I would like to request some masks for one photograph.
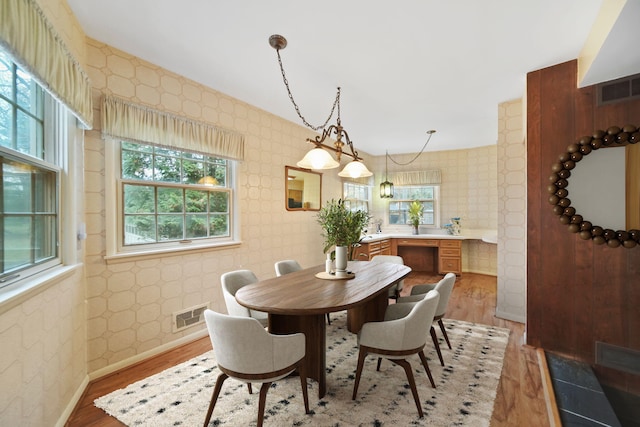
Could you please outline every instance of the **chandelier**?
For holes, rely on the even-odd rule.
[[[297,113],[304,125],[317,132],[321,130],[321,134],[312,139],[307,138],[307,142],[312,142],[315,146],[297,163],[298,167],[309,169],[332,169],[340,166],[340,161],[343,154],[353,158],[338,175],[342,177],[360,178],[373,175],[364,164],[354,147],[347,132],[342,126],[340,116],[340,87],[337,88],[337,93],[329,115],[324,124],[320,126],[314,126],[307,122],[296,103],[290,90],[279,51],[287,46],[287,41],[283,36],[275,34],[269,37],[269,44],[276,50],[283,80],[290,99]],[[337,112],[336,124],[327,125],[333,116]],[[336,141],[331,145],[325,143],[333,135]],[[335,161],[329,151],[335,152]],[[345,145],[350,151],[344,151]]]

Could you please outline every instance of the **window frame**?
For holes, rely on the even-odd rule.
[[[408,215],[405,214],[407,222],[401,223],[391,223],[391,206],[396,203],[406,203],[407,205],[415,200],[417,200],[422,203],[427,202],[433,202],[433,213],[434,219],[433,224],[420,222],[420,226],[424,226],[428,228],[440,228],[441,215],[440,212],[440,202],[441,198],[440,193],[440,184],[429,184],[419,185],[411,184],[413,185],[399,186],[395,186],[394,191],[394,195],[398,193],[398,189],[403,187],[420,188],[433,188],[433,199],[418,199],[414,198],[410,199],[403,199],[395,197],[391,199],[387,207],[386,212],[389,224],[389,225],[394,226],[411,225],[408,221]],[[406,212],[406,210],[399,209],[400,212]]]
[[[62,267],[65,259],[73,259],[73,254],[66,253],[65,249],[68,236],[63,234],[63,223],[69,204],[64,196],[66,183],[64,176],[70,166],[69,161],[69,146],[68,139],[70,135],[69,129],[71,123],[68,110],[47,91],[32,75],[17,64],[8,52],[2,51],[11,62],[13,78],[12,83],[14,100],[3,96],[3,100],[11,104],[14,111],[18,109],[25,111],[19,104],[18,96],[15,92],[17,86],[15,78],[19,78],[18,72],[29,75],[32,84],[37,86],[39,99],[35,102],[41,102],[43,111],[42,120],[42,146],[36,148],[36,152],[43,152],[43,158],[39,158],[11,147],[0,146],[0,153],[6,158],[54,174],[53,184],[56,190],[50,201],[53,208],[55,225],[49,230],[51,234],[46,239],[52,240],[51,244],[54,245],[54,254],[43,260],[10,270],[4,274],[0,273],[0,293],[5,295],[0,299],[4,301],[6,296],[18,294],[28,287],[35,286],[34,279],[58,267]],[[16,138],[16,129],[18,117],[17,113],[12,113],[12,139]],[[29,117],[34,117],[32,113],[28,113]]]
[[[106,209],[107,250],[104,258],[109,263],[128,260],[133,257],[160,256],[166,254],[173,254],[177,252],[217,248],[240,244],[239,235],[239,224],[237,210],[238,199],[237,182],[237,160],[227,159],[227,182],[226,187],[220,187],[220,191],[229,192],[229,235],[222,237],[214,237],[167,241],[143,244],[124,245],[124,185],[130,183],[146,185],[154,187],[168,187],[183,188],[199,190],[211,190],[210,186],[194,184],[171,183],[149,180],[133,180],[122,178],[121,140],[107,137],[105,153],[105,175],[106,180],[105,191],[107,197],[113,196],[114,204]],[[172,147],[162,147],[170,150],[193,153],[193,150],[179,149]],[[123,141],[147,145],[162,146],[141,141]],[[204,154],[213,157],[217,156],[210,154]]]
[[[357,182],[347,181],[343,181],[343,199],[345,206],[352,210],[364,209],[367,213],[371,211],[372,195],[372,186],[370,185]],[[348,186],[356,187],[362,189],[366,189],[367,195],[366,199],[357,198],[352,198],[348,197],[349,191]]]

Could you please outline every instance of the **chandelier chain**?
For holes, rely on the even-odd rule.
[[[315,131],[321,130],[325,128],[332,117],[337,105],[338,113],[338,123],[340,119],[340,107],[339,103],[340,95],[340,88],[338,88],[335,100],[333,104],[329,115],[324,123],[320,126],[315,126],[307,122],[301,113],[299,108],[293,97],[292,93],[289,86],[288,80],[286,77],[279,49],[276,49],[279,65],[281,70],[282,78],[288,93],[289,98],[294,106],[295,110],[299,117],[305,125]]]

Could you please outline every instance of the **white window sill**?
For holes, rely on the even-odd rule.
[[[44,291],[53,285],[73,275],[77,269],[83,264],[75,264],[70,266],[57,266],[6,287],[0,291],[0,315],[21,304],[36,295]]]
[[[185,247],[174,247],[163,249],[156,249],[140,251],[134,251],[122,252],[115,254],[105,256],[104,259],[107,264],[113,264],[165,257],[181,255],[187,253],[191,254],[194,253],[208,252],[212,250],[226,249],[241,245],[242,241],[227,241],[229,242],[210,244],[196,245]]]

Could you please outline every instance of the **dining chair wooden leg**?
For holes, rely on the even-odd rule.
[[[442,366],[445,366],[439,344],[437,336],[434,328],[431,325],[430,329],[430,333],[437,353]]]
[[[248,387],[249,394],[252,394],[252,385],[249,381],[249,383],[247,383],[247,387]]]
[[[330,315],[328,312],[326,315],[327,322],[330,326],[331,322]]]
[[[356,399],[357,392],[359,385],[361,375],[364,363],[367,353],[367,351],[362,349],[362,345],[361,348],[359,352],[357,366],[356,375],[352,397],[352,401]]]
[[[436,386],[429,367],[428,368],[428,364],[424,351],[419,351],[419,355],[428,377],[433,388],[436,388]]]
[[[264,413],[266,401],[266,396],[269,389],[271,385],[271,382],[263,383],[260,390],[259,399],[258,417],[257,424],[258,427],[262,427],[264,419]]]
[[[377,364],[376,371],[379,371],[380,370],[382,358],[380,356],[377,361]]]
[[[416,406],[421,419],[423,416],[423,412],[420,401],[415,381],[410,363],[404,359],[389,359],[394,363],[402,367],[405,371],[407,378],[409,382]]]
[[[216,381],[216,382],[210,403],[206,416],[204,423],[204,427],[207,427],[209,423],[211,417],[221,389],[224,382],[228,377],[228,375],[224,373],[220,373]]]
[[[448,335],[447,333],[442,319],[438,319],[438,323],[445,339],[448,345],[449,349],[452,349],[452,347],[449,340]]]

